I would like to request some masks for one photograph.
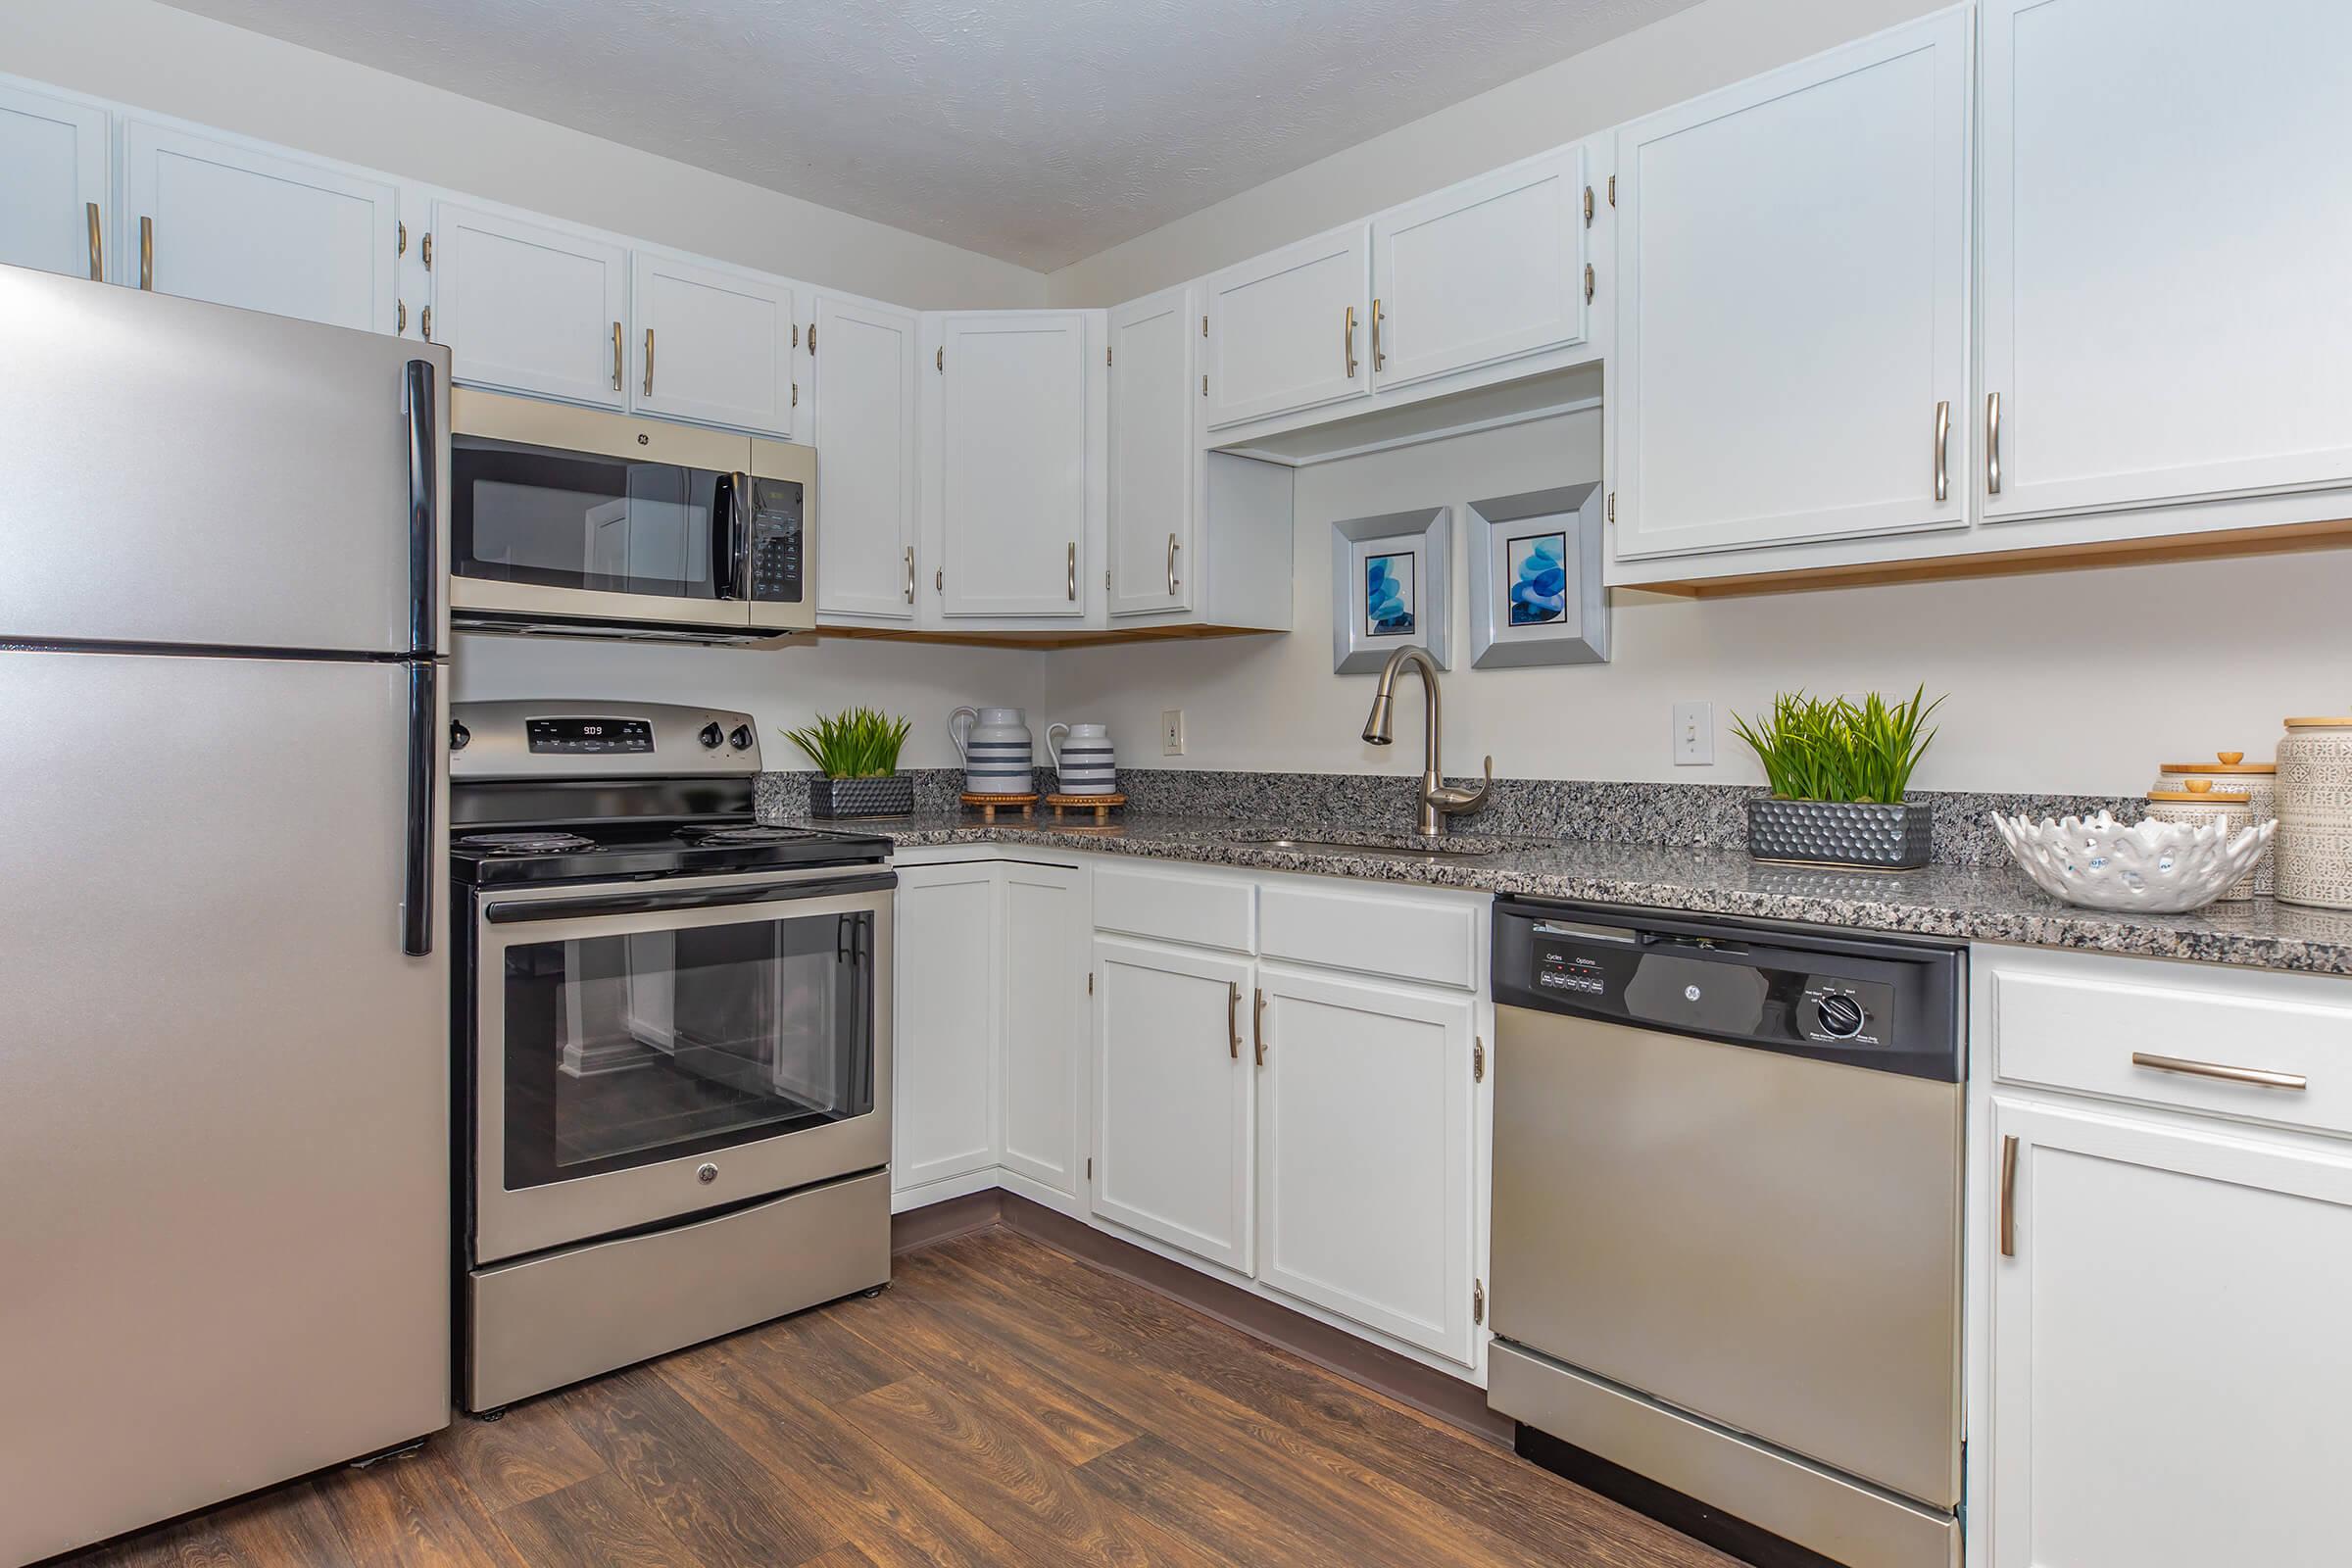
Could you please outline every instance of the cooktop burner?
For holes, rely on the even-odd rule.
[[[463,835],[456,840],[458,847],[498,855],[549,854],[591,848],[594,841],[574,833],[543,830],[479,832]]]
[[[680,834],[690,843],[701,846],[755,845],[808,841],[828,836],[814,830],[778,826],[744,825],[712,828],[687,828]]]

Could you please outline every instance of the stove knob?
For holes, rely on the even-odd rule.
[[[1822,1032],[1836,1039],[1850,1040],[1859,1035],[1866,1020],[1866,1013],[1861,1004],[1851,998],[1839,994],[1822,998],[1817,1006],[1818,1025]]]
[[[451,724],[450,737],[450,749],[454,752],[464,750],[470,742],[470,731],[462,721],[453,720]]]
[[[749,725],[738,725],[729,736],[731,746],[738,751],[748,750],[754,745],[755,739],[754,733]]]
[[[698,734],[698,739],[703,747],[710,750],[715,750],[721,745],[724,737],[721,727],[714,721],[706,725]]]

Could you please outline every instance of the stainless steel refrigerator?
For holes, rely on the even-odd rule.
[[[429,346],[0,266],[0,1564],[24,1562],[423,1436],[448,1421],[450,1161],[444,822],[448,352]]]

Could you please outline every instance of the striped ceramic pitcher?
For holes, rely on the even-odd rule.
[[[1032,739],[1021,709],[959,707],[951,712],[948,723],[951,737],[965,764],[965,791],[982,795],[1021,795],[1035,792]]]

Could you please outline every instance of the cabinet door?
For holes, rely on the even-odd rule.
[[[1087,906],[1085,871],[1010,862],[1002,867],[1001,928],[1018,936],[1006,943],[1002,1031],[1004,1063],[1002,1162],[1006,1169],[1074,1198],[1082,1192],[1089,1006],[1086,998],[1091,958],[1091,920]]]
[[[623,249],[598,238],[448,202],[436,203],[433,233],[434,339],[451,348],[455,380],[612,408],[624,406],[627,256]]]
[[[1110,430],[1109,612],[1114,615],[1188,609],[1198,560],[1195,531],[1198,451],[1193,435],[1200,290],[1179,288],[1131,303],[1109,312]]]
[[[1279,250],[1215,274],[1207,283],[1206,424],[1214,429],[1367,395],[1371,389],[1369,339],[1369,229],[1357,222]]]
[[[636,251],[633,258],[630,404],[634,411],[789,438],[798,400],[796,361],[799,332],[792,288],[780,279],[702,266],[657,253]]]
[[[1576,146],[1464,182],[1375,218],[1372,226],[1372,369],[1374,385],[1384,390],[1580,342],[1588,338],[1586,151]]]
[[[108,270],[114,276],[167,293],[351,328],[388,332],[397,329],[398,195],[393,185],[323,164],[267,152],[132,119],[125,124],[125,255]]]
[[[2342,1303],[2352,1296],[2352,1160],[2295,1152],[2179,1127],[1994,1102],[1994,1225],[1998,1231],[2001,1140],[2015,1137],[2013,1256],[1992,1246],[1990,1506],[1971,1513],[1989,1521],[1991,1568],[2201,1568],[2222,1563],[2316,1568],[2344,1561],[2339,1487],[2348,1453],[2342,1412],[2352,1405],[2352,1358],[2342,1350]]]
[[[1983,8],[1985,125],[1983,230],[1984,397],[1999,396],[1999,489],[1984,498],[1988,519],[2352,481],[2352,314],[2342,309],[2343,258],[2352,247],[2352,96],[2345,92],[2345,61],[2352,56],[2352,10],[2330,0],[2274,0],[2254,6],[2216,6],[2196,0],[1993,0]]]
[[[1094,950],[1098,998],[1094,1214],[1237,1271],[1248,1272],[1251,1255],[1252,1082],[1246,1044],[1252,967],[1247,962],[1115,939],[1097,938]]]
[[[91,278],[122,277],[118,259],[104,254],[114,238],[108,230],[109,114],[102,106],[11,86],[0,86],[0,263]]]
[[[895,898],[893,1192],[984,1169],[996,1162],[999,969],[998,881],[994,864],[905,867]]]
[[[1615,425],[1615,552],[1624,559],[1963,525],[1969,455],[1967,271],[1969,29],[1965,10],[1929,18],[1632,123],[1618,132],[1618,318],[1610,410]]]
[[[818,466],[818,612],[910,619],[915,615],[917,587],[916,386],[919,318],[912,312],[851,300],[818,298],[813,316],[819,351],[809,358],[816,392]]]
[[[1082,616],[1087,562],[1088,340],[1085,316],[1077,312],[955,313],[942,318],[942,342],[935,369],[941,383],[936,496],[943,538],[942,612],[952,616]]]
[[[1473,1000],[1373,983],[1305,977],[1262,968],[1254,1043],[1258,1054],[1258,1278],[1269,1286],[1461,1362],[1473,1362]]]

